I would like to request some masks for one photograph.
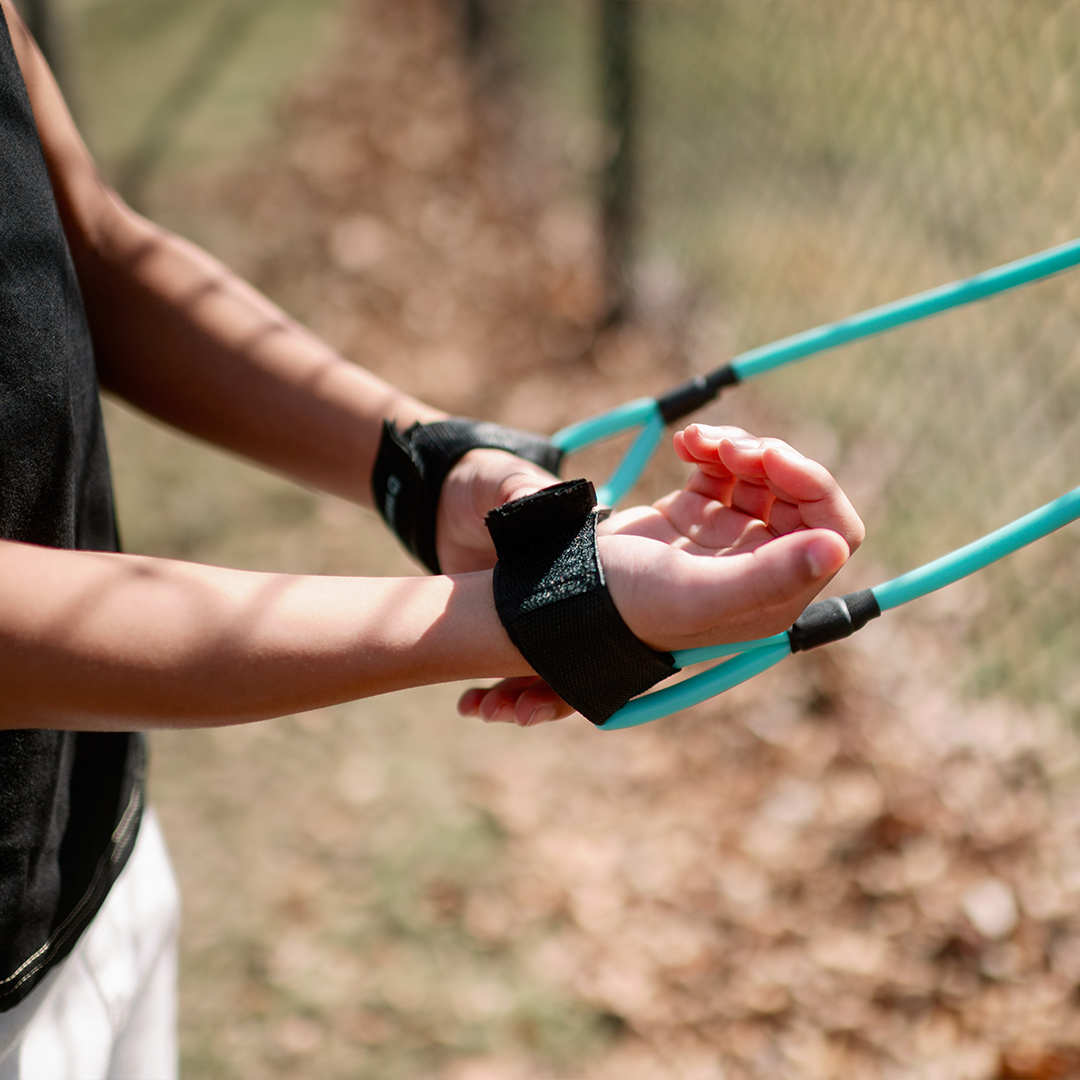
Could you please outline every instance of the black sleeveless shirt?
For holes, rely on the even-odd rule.
[[[60,548],[118,551],[109,469],[91,342],[74,268],[61,225],[30,105],[5,20],[0,11],[0,538]],[[142,735],[26,730],[0,731],[0,1012],[16,1006],[71,949],[100,906],[130,853],[141,816],[145,751]]]

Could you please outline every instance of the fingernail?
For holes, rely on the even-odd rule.
[[[822,539],[811,542],[806,551],[806,557],[811,575],[815,579],[824,576],[831,568],[833,551],[832,546],[828,541]]]
[[[548,722],[555,718],[555,710],[553,706],[549,705],[545,705],[535,708],[524,726],[532,726]]]
[[[780,456],[795,464],[800,464],[806,460],[805,456],[792,447],[776,447],[773,451]]]
[[[730,437],[725,440],[736,448],[742,450],[750,450],[758,448],[761,444],[761,440],[751,437],[740,437],[730,438]]]

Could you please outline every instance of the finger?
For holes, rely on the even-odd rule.
[[[575,710],[569,705],[543,680],[538,680],[520,694],[514,706],[514,722],[523,727],[535,726],[571,715]]]
[[[852,552],[860,545],[865,535],[863,523],[840,486],[824,466],[799,454],[790,447],[769,447],[764,448],[762,459],[770,489],[777,497],[770,510],[769,525],[773,532],[781,534],[800,528],[820,528],[831,529],[843,536]]]
[[[504,477],[495,490],[493,504],[482,511],[485,516],[490,510],[535,493],[557,482],[557,479],[541,472],[536,473],[521,471]]]
[[[795,532],[719,558],[705,558],[674,548],[659,549],[649,541],[633,536],[618,535],[601,537],[601,557],[615,605],[634,633],[653,648],[672,649],[759,637],[785,629],[833,574],[842,566],[850,552],[843,538],[833,531],[820,529]]]
[[[487,722],[512,719],[512,707],[518,695],[537,680],[533,675],[503,680],[490,687],[469,688],[460,698],[457,707],[460,716],[476,716]],[[510,712],[499,715],[501,707],[506,705],[510,705]]]
[[[733,478],[727,503],[733,508],[769,524],[773,503],[777,495],[769,481],[763,461],[764,451],[770,447],[783,448],[787,446],[779,440],[763,439],[748,435],[722,437],[718,444],[718,453],[721,463],[731,474]]]
[[[766,484],[737,478],[730,488],[729,506],[740,513],[769,525],[771,509],[775,501],[775,496]]]
[[[521,726],[532,726],[569,715],[574,711],[543,681],[532,676],[505,680],[490,688],[469,688],[458,701],[458,714],[465,716],[476,716],[488,723],[515,723]]]
[[[765,520],[773,532],[780,535],[802,528],[828,528],[840,533],[853,551],[866,535],[862,523],[840,486],[825,467],[806,457],[781,440],[749,438],[721,439],[720,454],[725,464],[737,478],[732,488],[731,505],[746,513],[753,513]],[[771,502],[757,489],[762,485],[776,500]]]
[[[788,608],[791,604],[801,605],[806,596],[815,592],[842,567],[850,553],[843,538],[831,530],[804,530],[776,538],[747,552],[720,559],[692,559],[683,587],[687,592],[698,596],[703,612],[711,607],[713,620],[717,610],[733,613],[749,613],[771,608]]]
[[[765,482],[767,475],[763,459],[764,452],[768,449],[782,450],[787,449],[797,454],[787,443],[775,438],[761,438],[751,435],[746,434],[739,436],[735,436],[720,438],[718,446],[718,459],[735,477],[747,480]]]
[[[785,446],[781,441],[759,439],[738,428],[694,425],[683,433],[684,459],[696,461],[698,469],[687,484],[688,489],[724,503],[745,514],[768,522],[774,495],[769,485],[762,458],[765,447],[774,443]]]
[[[714,467],[707,465],[699,465],[687,481],[683,489],[721,503],[730,504],[735,479],[724,466]]]
[[[746,437],[750,434],[743,429],[733,426],[714,426],[699,424],[692,424],[673,435],[673,445],[676,452],[681,459],[692,464],[704,464],[717,462],[719,444],[722,439]]]
[[[781,439],[748,437],[722,439],[719,448],[720,459],[736,479],[764,484],[778,497],[792,503],[817,500],[837,490],[836,482],[825,467],[804,455]]]

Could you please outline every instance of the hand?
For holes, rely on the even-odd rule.
[[[558,482],[557,478],[537,465],[504,451],[491,449],[474,449],[464,455],[447,476],[441,492],[436,521],[436,547],[441,568],[446,575],[490,569],[496,561],[495,549],[485,525],[485,516],[494,508]]]
[[[673,437],[677,454],[698,467],[684,488],[661,499],[651,507],[637,507],[616,514],[600,526],[598,544],[609,589],[620,614],[637,636],[656,649],[669,650],[759,638],[786,630],[864,539],[864,526],[828,470],[776,439],[756,439],[740,429],[693,425]],[[513,721],[525,727],[572,712],[541,680],[506,680],[489,690],[471,689],[459,700],[459,712],[492,721]]]
[[[615,515],[600,527],[599,550],[613,600],[627,624],[647,644],[664,651],[764,637],[786,630],[863,541],[865,528],[841,489],[825,468],[778,439],[758,439],[737,428],[693,425],[673,437],[677,454],[698,467],[683,490],[668,495],[649,508],[637,507]]]

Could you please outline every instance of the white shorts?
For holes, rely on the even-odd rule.
[[[17,1007],[0,1014],[0,1080],[173,1080],[177,1075],[176,1012],[177,937],[179,920],[179,893],[158,821],[152,809],[146,811],[130,858],[102,906],[70,954]]]

